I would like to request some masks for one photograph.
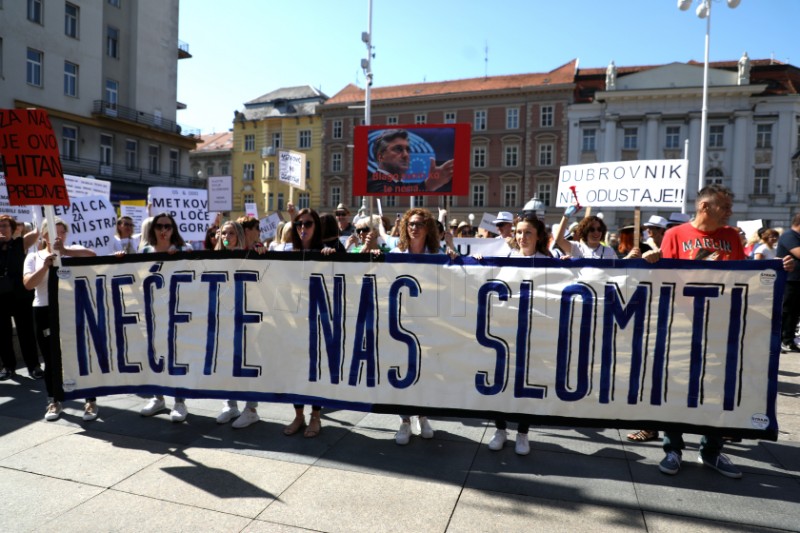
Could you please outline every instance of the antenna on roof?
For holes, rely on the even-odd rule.
[[[485,46],[484,50],[485,54],[485,60],[484,58],[485,64],[485,79],[488,79],[488,54],[489,50],[488,45],[488,41],[485,41]]]

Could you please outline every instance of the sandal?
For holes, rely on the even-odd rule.
[[[312,438],[317,437],[321,430],[321,421],[319,416],[312,416],[306,429],[304,433],[304,438]]]
[[[634,442],[646,442],[658,439],[659,435],[659,431],[649,430],[640,430],[638,431],[627,435],[627,440]]]
[[[295,434],[301,430],[306,427],[305,421],[305,417],[296,417],[293,422],[284,428],[283,432],[285,436],[290,436]]]

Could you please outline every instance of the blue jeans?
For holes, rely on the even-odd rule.
[[[711,458],[715,457],[721,453],[723,445],[723,438],[716,436],[702,435],[700,443],[700,453],[703,458]],[[685,445],[683,438],[683,433],[665,431],[663,441],[663,449],[666,454],[673,451],[681,455]]]

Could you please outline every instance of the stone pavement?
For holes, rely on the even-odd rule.
[[[415,436],[407,447],[398,447],[392,438],[399,422],[395,416],[331,410],[323,411],[323,430],[318,438],[285,437],[281,429],[294,416],[291,405],[263,404],[258,408],[263,421],[242,430],[214,423],[222,401],[188,400],[190,414],[185,424],[170,423],[167,412],[146,419],[137,414],[144,401],[134,394],[100,398],[99,420],[83,422],[81,402],[68,402],[60,421],[43,421],[46,398],[43,383],[24,376],[0,384],[0,531],[254,532],[345,531],[457,532],[522,531],[602,532],[799,531],[800,523],[800,354],[782,355],[778,406],[781,434],[778,443],[749,441],[726,447],[726,452],[745,473],[742,480],[730,480],[695,463],[697,436],[688,436],[683,468],[675,478],[659,473],[657,466],[663,455],[659,443],[628,444],[624,430],[535,427],[531,430],[532,453],[526,457],[516,456],[510,443],[500,452],[490,452],[486,445],[494,430],[486,420],[432,418],[436,436],[430,441]]]

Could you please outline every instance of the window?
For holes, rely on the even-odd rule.
[[[78,38],[78,31],[79,9],[78,7],[69,3],[65,3],[65,35],[74,38]]]
[[[427,122],[427,118],[426,114],[416,114],[414,123],[417,124],[426,124]]]
[[[43,53],[37,50],[28,48],[27,51],[26,80],[28,84],[39,87],[42,87],[42,73]]]
[[[342,172],[342,154],[338,152],[331,154],[331,172]]]
[[[332,138],[337,139],[341,139],[343,136],[343,124],[342,120],[334,120],[332,127]]]
[[[78,159],[77,150],[77,129],[69,126],[62,126],[62,142],[61,157],[66,160],[74,161]]]
[[[64,93],[66,96],[77,97],[78,79],[78,65],[67,61],[64,62]]]
[[[243,196],[243,203],[246,204],[251,204],[255,202],[255,200],[254,193],[244,193]]]
[[[280,132],[276,132],[272,134],[272,146],[276,149],[277,149],[281,148],[281,134]]]
[[[108,4],[118,8],[120,7],[120,0],[108,0]]]
[[[537,186],[537,195],[540,201],[546,206],[552,206],[552,183],[538,183]]]
[[[519,147],[516,145],[506,145],[504,148],[504,167],[517,167],[518,163]]]
[[[484,207],[485,203],[486,185],[481,183],[482,184],[472,184],[472,206],[477,207]]]
[[[29,21],[39,24],[43,24],[43,0],[28,0],[27,5],[27,17]]]
[[[311,149],[312,139],[311,130],[300,130],[299,132],[298,147],[301,149]]]
[[[474,113],[474,120],[473,129],[476,131],[482,131],[487,129],[487,114],[486,110],[476,110]]]
[[[444,123],[449,124],[456,123],[456,113],[454,112],[446,112],[444,115]]]
[[[251,152],[255,151],[255,134],[249,134],[244,136],[244,152]]]
[[[386,122],[387,125],[395,125],[399,124],[398,117],[396,116],[388,116]]]
[[[206,168],[206,176],[214,176],[215,174],[215,168],[213,164],[209,164]]]
[[[119,29],[109,26],[108,25],[106,35],[106,52],[109,57],[115,58],[119,58]]]
[[[100,173],[106,175],[110,175],[112,172],[111,166],[113,161],[113,139],[112,135],[102,134],[100,136]]]
[[[711,125],[709,129],[708,148],[722,148],[724,145],[724,125]]]
[[[227,162],[225,162],[220,164],[220,175],[225,176],[229,175],[229,167]]]
[[[243,163],[243,170],[242,181],[254,181],[254,173],[255,167],[254,163]]]
[[[714,168],[709,170],[706,174],[706,179],[705,184],[708,185],[714,184],[717,185],[723,185],[723,180],[724,176],[721,170],[716,168]]]
[[[512,208],[517,206],[517,195],[518,185],[514,183],[515,184],[504,184],[503,190],[504,206]]]
[[[519,108],[506,108],[506,129],[519,129]]]
[[[311,161],[309,157],[306,161],[305,172],[305,176],[309,179],[310,179],[311,173]]]
[[[118,82],[114,80],[108,79],[106,80],[105,95],[105,100],[108,107],[112,108],[112,109],[116,107],[118,100]]]
[[[310,207],[310,194],[306,192],[299,193],[298,202],[298,209],[305,209]]]
[[[474,146],[473,149],[473,168],[482,168],[486,167],[486,156],[487,150],[485,146]]]
[[[554,106],[550,105],[544,105],[539,109],[541,110],[540,123],[540,127],[552,127],[554,120]]]
[[[756,148],[771,148],[772,126],[771,124],[758,124],[756,131]]]
[[[668,149],[680,149],[680,126],[666,126],[665,147]]]
[[[770,168],[762,168],[760,169],[755,169],[754,186],[753,193],[756,195],[765,195],[769,193],[769,180]]]
[[[148,149],[148,160],[149,172],[152,174],[158,174],[160,165],[160,150],[158,146],[151,145]]]
[[[597,130],[594,128],[585,128],[582,133],[582,152],[596,152],[596,136]]]
[[[550,143],[544,143],[539,145],[538,162],[538,166],[553,166],[553,159],[554,145]]]
[[[126,142],[126,156],[125,154],[126,168],[129,170],[136,170],[138,167],[138,142],[134,140],[128,139]]]
[[[269,161],[271,162],[268,162],[267,170],[269,178],[270,177],[274,177],[275,175],[275,162],[273,161]],[[227,172],[227,165],[225,168]]]
[[[273,211],[274,209],[274,195],[271,191],[268,195],[268,205],[267,210],[269,211]]]
[[[634,150],[638,149],[638,128],[624,128],[623,133],[623,149],[630,150]]]
[[[383,198],[383,206],[386,207],[396,207],[397,205],[397,197],[395,196],[388,196]]]
[[[335,206],[341,203],[341,187],[337,186],[332,186],[330,189],[330,199],[329,204]]]
[[[174,177],[178,176],[180,171],[179,164],[179,151],[172,148],[169,152],[169,166],[170,176]]]
[[[277,196],[277,202],[278,200],[277,209],[281,212],[284,208],[284,193],[278,193]]]
[[[413,198],[415,207],[425,207],[425,197],[423,196],[414,196]]]

